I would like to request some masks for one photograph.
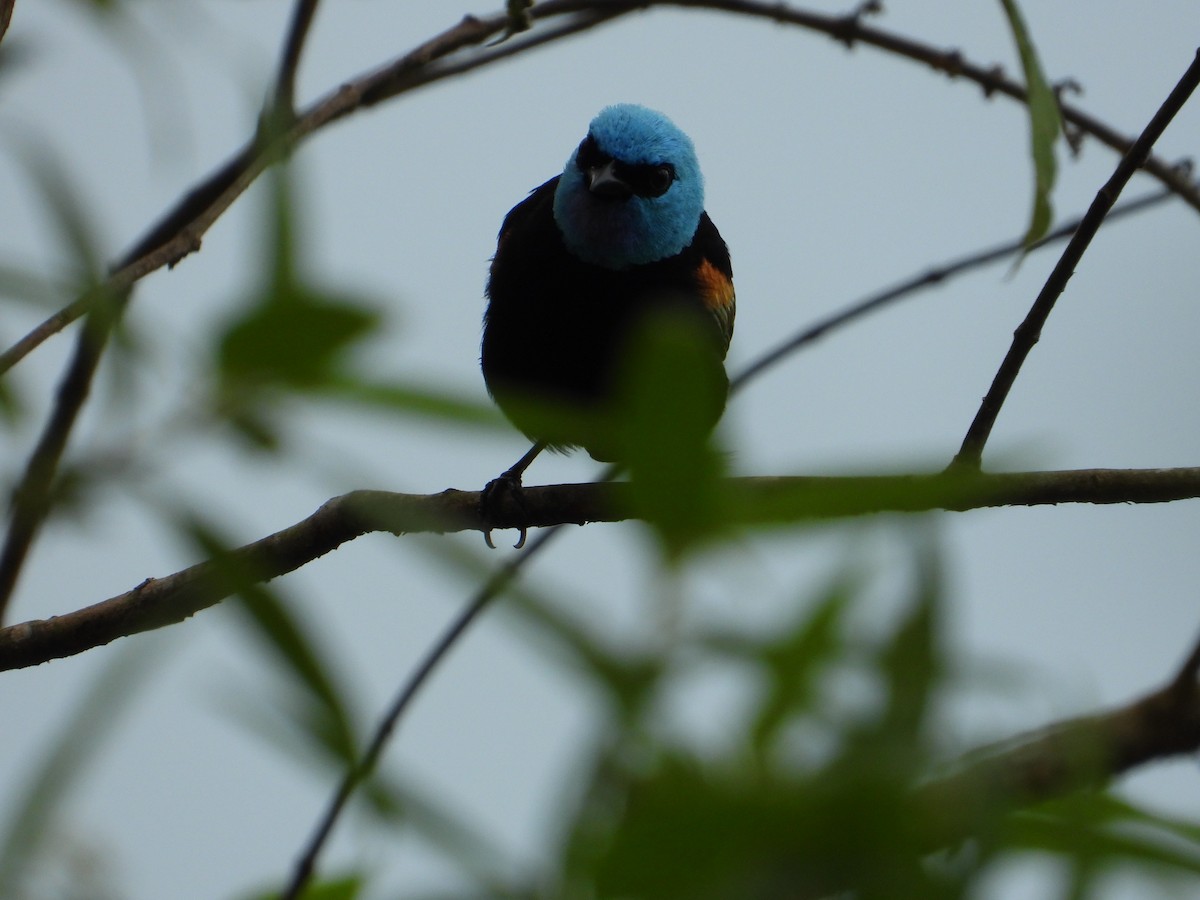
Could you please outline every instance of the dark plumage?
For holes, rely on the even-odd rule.
[[[722,414],[727,386],[723,363],[733,329],[735,305],[730,260],[726,245],[703,208],[703,184],[691,141],[661,114],[628,104],[605,108],[593,121],[587,136],[568,161],[565,171],[539,187],[505,216],[490,272],[481,361],[487,388],[505,414],[530,438],[557,448],[583,446],[597,459],[619,458],[620,450],[603,432],[577,424],[591,412],[605,412],[612,402],[631,337],[644,319],[667,307],[692,315],[712,340],[712,381],[717,382],[709,431]],[[558,420],[537,415],[542,404],[585,416]],[[521,468],[505,473],[519,484]]]

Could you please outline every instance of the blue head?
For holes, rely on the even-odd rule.
[[[685,248],[694,236],[704,208],[703,182],[692,141],[663,115],[639,105],[622,104],[606,107],[593,120],[586,138],[571,156],[557,186],[554,201],[554,217],[568,249],[581,260],[610,269],[623,269],[673,256]]]

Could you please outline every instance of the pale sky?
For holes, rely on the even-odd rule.
[[[391,323],[368,357],[380,377],[414,377],[483,400],[477,350],[487,264],[506,210],[561,167],[601,106],[628,100],[663,110],[694,139],[706,178],[707,208],[731,248],[739,306],[730,367],[735,372],[787,335],[881,287],[1025,230],[1032,179],[1022,107],[904,60],[795,29],[723,15],[662,9],[361,112],[311,139],[297,155],[306,270],[323,285],[371,299]],[[153,468],[100,493],[86,517],[56,520],[33,553],[10,615],[15,622],[69,611],[187,566],[196,558],[142,510],[146,497],[202,507],[238,541],[250,541],[304,518],[329,497],[358,486],[419,492],[481,488],[528,446],[518,432],[485,434],[313,403],[290,410],[295,453],[284,462],[241,452],[219,428],[164,438],[163,423],[201,400],[194,378],[209,340],[253,290],[265,191],[253,190],[213,227],[199,253],[139,286],[129,322],[148,354],[98,382],[135,390],[137,414],[107,415],[103,389],[72,449],[145,453]],[[3,677],[0,808],[10,807],[38,753],[111,657],[136,642],[161,650],[151,680],[71,799],[69,840],[103,857],[111,880],[131,900],[226,898],[281,880],[333,788],[264,743],[228,713],[235,697],[268,702],[276,684],[225,608],[166,631]],[[1127,699],[1164,681],[1200,631],[1200,503],[1170,505],[1007,509],[936,516],[948,566],[952,637],[964,663],[1007,663],[1024,675],[1009,691],[981,690],[951,712],[947,737],[966,746]],[[291,7],[282,1],[138,4],[109,30],[76,3],[19,0],[7,42],[25,51],[0,77],[0,134],[42,140],[70,173],[108,259],[117,257],[171,203],[249,137]],[[1168,467],[1198,464],[1200,214],[1176,201],[1102,231],[1078,268],[1001,415],[985,461],[992,468]],[[797,474],[943,466],[954,453],[1012,336],[1058,255],[1053,249],[1028,258],[1015,274],[994,265],[836,333],[775,369],[733,402],[721,432],[738,474]],[[557,812],[553,805],[595,720],[590,698],[501,610],[493,610],[452,655],[400,730],[385,763],[451,805],[521,863],[544,859]],[[484,554],[477,533],[445,538],[364,537],[276,584],[328,639],[371,720],[472,589],[430,551],[442,540]],[[1050,80],[1076,79],[1085,91],[1071,100],[1130,136],[1142,129],[1193,57],[1200,35],[1192,2],[1027,4],[1025,12]],[[709,560],[688,577],[697,616],[743,625],[769,622],[806,597],[857,548],[885,588],[902,559],[904,519],[888,518],[815,535],[801,530],[748,539],[744,553]],[[655,568],[636,523],[572,529],[526,576],[578,617],[630,644],[651,641]],[[489,4],[360,2],[323,4],[301,67],[298,96],[305,103]],[[1020,75],[998,2],[894,2],[876,24]],[[8,141],[0,141],[0,260],[51,268],[64,257]],[[361,846],[351,826],[340,831],[324,870],[365,862],[399,892],[455,884],[445,864],[413,840]],[[1200,787],[1193,761],[1149,767],[1121,783],[1129,795],[1153,807],[1200,819]],[[1078,215],[1118,163],[1114,152],[1088,140],[1079,159],[1061,152],[1055,210]],[[19,366],[14,383],[27,405],[44,410],[73,338],[57,338]],[[1156,148],[1169,160],[1200,154],[1200,101],[1192,100]],[[538,459],[526,484],[591,480],[599,466],[580,454]],[[679,728],[711,729],[711,709],[731,696],[719,683],[678,703]],[[1053,875],[1033,864],[996,877],[987,898],[1023,898]],[[31,428],[3,434],[3,476],[11,480],[34,437]],[[35,323],[41,311],[6,303],[0,336],[5,347]],[[1156,188],[1139,175],[1127,196]],[[492,566],[510,554],[502,532]]]

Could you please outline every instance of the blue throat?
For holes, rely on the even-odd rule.
[[[624,165],[672,165],[676,178],[667,191],[658,197],[634,196],[618,201],[598,197],[589,190],[586,178],[573,152],[557,185],[554,201],[554,217],[569,251],[583,261],[616,271],[668,258],[681,252],[692,241],[704,209],[703,182],[692,141],[662,114],[631,103],[605,107],[591,123],[589,132],[599,149]]]

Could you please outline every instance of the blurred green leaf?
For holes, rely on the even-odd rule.
[[[229,542],[220,538],[213,527],[192,520],[182,523],[183,532],[212,559],[231,563],[222,573],[236,589],[237,600],[233,608],[242,613],[247,632],[280,666],[289,689],[284,698],[250,702],[239,693],[231,710],[247,727],[299,759],[333,765],[339,772],[358,764],[361,754],[352,702],[353,693],[340,683],[336,666],[312,629],[273,592],[254,582],[251,573],[237,567],[228,557]],[[460,865],[463,870],[497,897],[509,895],[498,874],[503,856],[471,826],[413,785],[382,772],[375,772],[360,788],[370,811],[382,820],[408,826]]]
[[[293,283],[277,283],[247,305],[247,312],[226,330],[220,341],[218,359],[221,375],[233,391],[245,387],[272,386],[303,390],[320,387],[335,375],[347,352],[378,325],[379,318],[375,313],[347,298],[324,295]]]
[[[545,591],[527,582],[518,580],[508,585],[502,610],[515,616],[523,626],[531,627],[541,646],[583,678],[587,685],[605,695],[619,712],[622,722],[632,722],[642,712],[663,674],[665,661],[656,655],[619,647],[609,647],[583,623],[575,619]],[[436,540],[426,542],[425,550],[428,558],[443,562],[448,572],[473,587],[493,571],[495,563],[491,556],[459,542]]]
[[[216,358],[221,385],[221,408],[236,410],[254,405],[262,388],[306,392],[318,389],[338,378],[350,350],[378,327],[380,315],[361,299],[322,291],[307,284],[296,265],[297,249],[294,233],[297,229],[286,168],[278,165],[272,172],[272,202],[266,226],[263,252],[269,274],[268,281],[242,304],[243,313],[228,325],[217,341]]]
[[[880,730],[890,736],[902,736],[905,741],[917,743],[922,736],[933,692],[941,677],[944,667],[940,642],[940,572],[930,549],[917,553],[917,568],[913,593],[908,606],[908,611],[880,656],[880,669],[888,688],[888,701],[880,723]]]
[[[687,748],[656,742],[653,722],[630,723],[620,734],[605,736],[610,751],[598,754],[584,798],[566,832],[567,894],[683,900],[816,897],[852,889],[859,898],[962,897],[965,867],[927,867],[925,858],[936,846],[936,823],[915,801],[913,787],[927,763],[924,743],[929,701],[943,670],[939,639],[939,573],[932,551],[920,558],[911,595],[895,626],[866,652],[843,632],[864,588],[851,578],[838,579],[794,624],[763,637],[704,635],[700,647],[719,656],[757,663],[767,675],[767,687],[748,721],[745,743],[757,750],[749,759],[733,739],[728,757],[706,758]],[[831,731],[831,754],[820,766],[762,765],[768,745],[788,735],[787,726],[808,715]],[[834,693],[816,690],[829,675],[845,674],[849,662],[870,667],[880,679],[884,701],[853,717],[831,714]]]
[[[410,383],[369,381],[346,375],[330,377],[321,387],[324,396],[445,423],[484,427],[511,433],[511,428],[493,404],[479,401],[444,390],[438,390],[422,385]]]
[[[65,305],[73,299],[69,285],[48,278],[40,272],[15,263],[0,263],[0,296],[42,307],[53,305]]]
[[[826,593],[825,597],[793,628],[786,631],[775,641],[760,650],[759,660],[769,676],[769,691],[760,706],[753,726],[752,741],[760,756],[764,756],[769,746],[778,736],[781,728],[798,712],[806,710],[812,703],[819,676],[842,648],[840,633],[849,604],[850,596],[846,583],[839,583]]]
[[[24,406],[19,396],[14,389],[10,379],[0,378],[0,423],[11,426],[17,424],[25,410]]]
[[[100,233],[89,213],[80,192],[73,183],[71,173],[49,146],[25,136],[17,136],[10,132],[6,136],[13,142],[18,160],[40,198],[58,235],[70,265],[74,270],[72,280],[76,282],[76,289],[79,293],[100,283],[105,277],[104,255],[98,244],[96,236]]]
[[[131,704],[140,688],[151,681],[145,676],[154,660],[140,645],[131,652],[120,652],[92,681],[84,697],[67,719],[62,731],[47,746],[36,767],[23,781],[27,786],[24,794],[7,813],[3,826],[4,837],[0,847],[0,897],[19,897],[23,895],[23,884],[45,853],[63,808],[100,751],[104,741],[116,727],[122,714]]]
[[[719,479],[724,473],[723,460],[709,441],[710,431],[727,399],[728,385],[722,365],[713,350],[710,330],[692,316],[670,308],[650,317],[633,340],[620,387],[615,433],[620,449],[614,456],[628,464],[633,488],[633,501],[640,515],[655,529],[669,559],[675,559],[690,546],[719,532],[726,524],[721,501]]]
[[[292,723],[307,740],[347,766],[357,763],[358,745],[348,693],[339,683],[317,640],[276,594],[258,581],[256,574],[238,563],[229,553],[230,543],[219,536],[213,527],[194,519],[179,522],[180,530],[215,563],[237,597],[233,608],[243,613],[247,631],[278,663],[297,702],[292,704]]]
[[[861,898],[939,897],[943,876],[922,866],[924,833],[920,821],[914,821],[908,786],[873,768],[833,768],[809,779],[756,779],[735,768],[702,764],[678,754],[665,754],[633,784],[619,805],[621,812],[606,848],[598,856],[594,879],[595,896],[675,900],[820,897],[853,888]]]
[[[366,876],[359,871],[350,874],[313,881],[300,893],[300,900],[354,900],[361,896],[368,883]],[[279,900],[283,892],[273,890],[249,895],[244,900]]]
[[[1200,824],[1153,815],[1105,792],[1083,792],[1013,814],[1008,822],[1007,845],[1017,848],[1042,851],[1080,861],[1087,867],[1100,869],[1127,864],[1143,867],[1150,872],[1200,874]]]
[[[1055,143],[1061,131],[1061,120],[1056,97],[1045,79],[1039,57],[1018,6],[1016,0],[1001,0],[1001,4],[1013,35],[1024,73],[1028,96],[1027,107],[1030,124],[1031,151],[1035,176],[1034,197],[1030,223],[1024,238],[1024,244],[1027,249],[1048,232],[1053,216],[1050,198],[1056,179]]]
[[[623,804],[623,815],[595,875],[596,896],[665,899],[766,896],[753,883],[770,879],[770,860],[785,856],[797,831],[792,796],[773,785],[756,785],[722,777],[679,755],[661,757],[650,773],[633,784]]]
[[[846,650],[843,632],[846,615],[852,604],[856,589],[854,580],[842,576],[822,592],[813,603],[803,602],[797,605],[802,611],[792,624],[774,628],[764,636],[751,636],[721,632],[701,635],[697,641],[706,651],[760,666],[766,676],[766,689],[758,704],[751,728],[751,743],[760,760],[766,760],[773,744],[796,716],[811,712],[817,688],[827,668],[839,660]]]

